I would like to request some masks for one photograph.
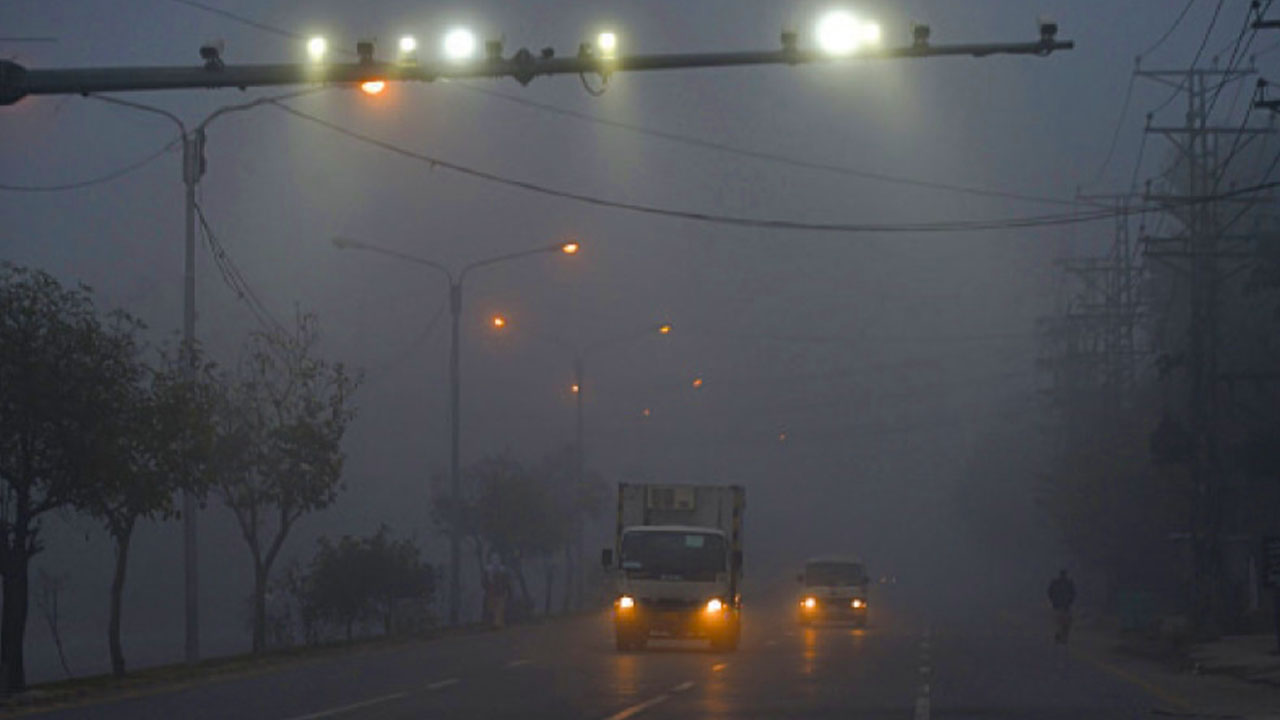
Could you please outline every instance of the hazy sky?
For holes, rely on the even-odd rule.
[[[343,235],[453,265],[575,237],[585,246],[578,257],[544,256],[483,270],[467,280],[464,340],[464,457],[507,449],[529,460],[572,440],[571,356],[545,336],[583,347],[669,320],[676,331],[593,353],[587,364],[588,462],[609,478],[748,483],[751,550],[780,568],[811,553],[847,550],[900,566],[940,552],[936,537],[979,438],[1035,433],[1035,320],[1062,300],[1054,257],[1106,247],[1111,224],[966,234],[817,234],[732,228],[602,209],[489,184],[369,147],[268,107],[222,118],[211,126],[200,202],[219,240],[273,316],[287,321],[296,307],[319,314],[329,355],[366,370],[358,420],[349,433],[348,492],[334,509],[305,523],[285,553],[306,556],[315,533],[371,532],[380,521],[423,539],[436,557],[446,545],[426,524],[426,480],[447,467],[447,288],[436,274],[388,258],[334,248],[330,239]],[[343,48],[370,36],[389,54],[398,35],[413,31],[431,53],[443,28],[464,22],[505,39],[507,48],[555,46],[563,56],[600,26],[616,27],[626,52],[768,49],[788,24],[806,41],[818,12],[838,4],[881,21],[887,43],[908,43],[911,21],[931,23],[934,43],[1034,41],[1037,15],[1052,17],[1077,48],[1048,57],[956,58],[620,75],[595,99],[573,78],[396,86],[375,98],[337,88],[293,101],[294,107],[401,147],[547,187],[680,210],[819,222],[894,223],[1012,217],[1067,212],[1070,207],[907,187],[700,148],[540,110],[478,92],[485,90],[687,137],[868,172],[1069,200],[1080,185],[1094,191],[1124,190],[1134,172],[1143,118],[1169,91],[1138,81],[1108,171],[1095,183],[1122,109],[1135,57],[1157,42],[1183,8],[1182,0],[825,2],[722,0],[290,3],[207,0],[210,5],[298,34],[324,33]],[[175,149],[134,174],[87,189],[56,193],[0,192],[0,257],[94,286],[101,305],[135,312],[161,337],[180,329],[183,214],[180,155]],[[197,64],[200,43],[222,38],[228,64],[301,60],[301,43],[174,1],[9,0],[0,4],[2,36],[56,36],[57,43],[0,43],[0,54],[30,67]],[[53,185],[97,176],[156,152],[176,135],[166,120],[81,97],[41,97],[0,110],[0,185]],[[132,653],[159,660],[180,652],[180,563],[173,525],[141,532],[125,621]],[[87,667],[101,660],[109,552],[89,524],[69,519],[41,564],[56,573],[85,558],[71,580],[74,657]],[[239,616],[249,577],[246,551],[221,508],[202,516],[207,648],[226,652],[248,643]],[[199,254],[198,335],[226,361],[256,321],[220,278],[203,244]],[[1143,65],[1184,68],[1195,55],[1218,2],[1203,0]],[[136,92],[129,99],[161,106],[194,123],[222,105],[279,91]],[[1203,53],[1204,64],[1236,39],[1249,2],[1227,0]],[[1277,77],[1275,41],[1259,37],[1259,69]],[[511,317],[510,332],[498,338],[483,323],[495,311]],[[1156,171],[1164,152],[1153,140],[1139,178]],[[1180,123],[1176,104],[1161,117]]]

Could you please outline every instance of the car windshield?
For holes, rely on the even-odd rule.
[[[717,533],[695,532],[632,532],[624,535],[622,543],[622,567],[629,577],[640,579],[655,579],[662,578],[711,581],[715,579],[715,575],[725,571],[725,538]]]
[[[866,584],[868,580],[863,566],[857,563],[824,562],[806,564],[805,575],[805,586],[849,586]]]

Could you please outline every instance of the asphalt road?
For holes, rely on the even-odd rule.
[[[246,720],[284,720],[430,718],[573,718],[621,720],[625,718],[983,718],[1090,718],[1095,719],[1148,717],[1161,703],[1138,687],[1053,647],[1048,638],[991,625],[947,628],[880,608],[869,628],[795,626],[781,609],[744,614],[743,646],[736,653],[715,653],[696,645],[660,641],[644,652],[616,653],[605,615],[453,638],[314,661],[256,676],[225,679],[183,689],[44,713],[40,717],[68,720],[83,718],[240,718]]]

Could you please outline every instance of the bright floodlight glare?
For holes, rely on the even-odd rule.
[[[399,51],[404,54],[410,54],[416,51],[417,47],[417,41],[415,37],[410,35],[405,35],[400,38],[398,44]]]
[[[597,37],[597,47],[603,57],[613,57],[616,53],[618,43],[618,39],[615,33],[606,31],[600,33]]]
[[[447,33],[444,39],[444,52],[447,59],[455,61],[462,61],[474,57],[477,45],[476,37],[470,30],[463,28],[455,28]]]
[[[844,55],[852,53],[864,45],[877,43],[880,38],[880,29],[878,24],[861,21],[850,13],[843,11],[834,11],[822,17],[818,23],[816,31],[817,44],[822,51],[832,55]]]
[[[318,62],[322,60],[326,54],[328,49],[327,39],[317,36],[309,39],[306,45],[307,54],[312,61]]]
[[[571,255],[578,253],[580,249],[579,243],[572,241],[561,244],[560,249],[563,253]]]
[[[364,81],[360,86],[361,90],[367,94],[372,95],[376,95],[380,93],[385,89],[386,85],[385,81],[381,80]]]

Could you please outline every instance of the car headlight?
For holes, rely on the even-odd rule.
[[[722,611],[724,607],[723,602],[717,598],[713,598],[706,603],[705,610],[708,613],[718,613]]]
[[[856,598],[851,601],[851,607],[857,609],[866,607],[866,602],[861,599]]]
[[[817,603],[816,598],[812,597],[806,597],[801,601],[801,605],[804,609],[808,610],[812,610],[816,608]]]
[[[620,609],[632,609],[635,605],[635,600],[632,596],[624,595],[618,599],[617,604]]]

